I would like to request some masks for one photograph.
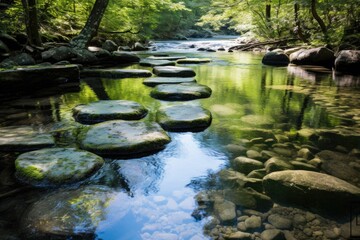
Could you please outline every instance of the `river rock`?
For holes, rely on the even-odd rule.
[[[92,124],[112,120],[119,120],[117,119],[126,120],[138,120],[146,116],[148,110],[136,102],[132,101],[124,100],[103,100],[87,104],[83,104],[76,106],[73,110],[73,115],[76,121],[85,124]]]
[[[211,96],[212,91],[209,87],[195,83],[182,83],[180,84],[162,84],[155,87],[151,92],[151,96],[154,98],[163,100],[176,101],[190,100],[202,98],[207,98]]]
[[[175,62],[178,64],[195,64],[208,63],[212,61],[211,59],[207,58],[186,58],[184,59],[180,59]]]
[[[112,54],[111,58],[108,60],[114,64],[125,64],[136,63],[140,62],[140,59],[136,54],[127,52],[117,51],[113,51]]]
[[[263,168],[264,166],[265,165],[261,162],[260,161],[245,157],[238,157],[233,160],[233,168],[238,171],[245,174],[249,174],[251,171]]]
[[[269,197],[254,190],[250,188],[246,188],[238,187],[240,188],[235,188],[224,190],[224,195],[225,199],[232,202],[240,208],[243,208],[256,210],[263,211],[267,211],[273,206],[273,202],[272,201]]]
[[[60,47],[50,49],[46,51],[42,52],[42,58],[44,62],[49,62],[53,63],[65,60],[71,60],[71,59],[76,57],[77,55],[74,49],[69,47],[64,46],[60,46]]]
[[[230,240],[251,240],[253,239],[251,234],[246,232],[239,231],[235,232],[230,234],[231,235],[225,236],[225,239]]]
[[[35,65],[36,63],[32,56],[26,53],[22,53],[12,56],[5,60],[6,61],[12,61],[16,63],[16,65],[21,66]]]
[[[163,60],[176,61],[180,59],[184,59],[187,57],[185,56],[151,56],[146,59],[157,60]]]
[[[265,162],[265,164],[266,172],[269,173],[277,171],[290,170],[294,169],[294,168],[288,161],[281,159],[277,157],[273,157],[271,158]]]
[[[112,78],[139,78],[150,77],[152,76],[151,72],[147,70],[133,69],[86,69],[81,72],[81,76],[84,77],[91,77]]]
[[[143,84],[153,87],[160,84],[171,84],[188,83],[194,83],[197,81],[193,78],[184,78],[166,77],[151,77],[153,78],[148,78],[143,81]]]
[[[262,63],[265,65],[278,66],[286,66],[288,65],[290,61],[288,56],[285,53],[281,52],[276,52],[272,51],[265,54],[262,60]]]
[[[171,66],[163,66],[161,67],[154,67],[153,72],[153,73],[160,77],[194,77],[196,74],[194,70],[190,68],[181,67]]]
[[[140,42],[136,42],[132,48],[133,51],[145,51],[149,50],[149,48],[145,46],[141,43]]]
[[[114,41],[110,40],[106,40],[102,45],[102,48],[110,52],[117,51],[118,47],[118,46]]]
[[[77,189],[64,190],[60,190],[54,193],[48,195],[33,204],[28,210],[22,221],[22,231],[27,238],[36,239],[53,239],[52,237],[62,238],[77,237],[84,239],[90,239],[94,236],[97,226],[104,220],[106,213],[106,208],[115,196],[115,192],[107,186],[91,186],[81,187]]]
[[[303,49],[298,51],[291,54],[290,55],[290,62],[297,65],[316,65],[320,66],[331,67],[333,64],[335,59],[333,51],[327,48],[323,47],[319,47],[317,48],[307,49]]]
[[[121,156],[125,157],[131,155],[148,154],[152,152],[160,150],[164,148],[166,144],[170,142],[170,138],[162,128],[158,124],[154,123],[136,122],[138,121],[128,122],[120,120],[115,121],[109,121],[93,125],[88,128],[83,130],[79,137],[80,148],[96,153],[100,155],[109,156]]]
[[[252,216],[248,218],[244,221],[247,231],[248,230],[255,230],[261,227],[262,223],[261,217],[257,216]]]
[[[254,178],[263,179],[261,178],[265,177],[266,173],[266,169],[264,168],[260,169],[259,169],[251,171],[247,176],[249,178]]]
[[[287,229],[291,229],[292,227],[292,221],[289,219],[285,217],[278,214],[272,214],[268,216],[268,222],[274,226],[276,228],[285,230]]]
[[[268,174],[263,180],[264,191],[275,201],[280,203],[296,205],[302,207],[309,208],[310,210],[330,215],[346,215],[348,210],[349,202],[360,201],[360,189],[338,178],[324,174],[310,171],[296,170],[287,170]]]
[[[286,240],[285,236],[283,232],[277,229],[266,229],[268,230],[264,230],[261,234],[261,239],[264,240]]]
[[[176,62],[167,60],[156,60],[148,59],[144,59],[140,61],[139,65],[142,66],[154,67],[159,66],[175,66],[176,64]]]
[[[4,127],[0,128],[0,151],[7,151],[22,152],[40,149],[42,148],[51,147],[55,145],[54,139],[50,134],[42,133],[35,131],[30,127],[22,126],[18,126],[14,127]]]
[[[199,106],[192,105],[186,104],[181,104],[183,105],[178,105],[162,108],[157,112],[156,116],[156,120],[165,130],[172,131],[200,131],[206,129],[211,123],[212,117],[210,111]]]
[[[92,153],[72,148],[47,148],[22,154],[15,160],[16,172],[16,176],[22,181],[35,186],[51,186],[77,182],[86,178],[93,174],[102,166],[104,162],[102,158]]]
[[[297,170],[301,170],[314,171],[318,172],[320,170],[314,166],[310,164],[298,161],[290,161],[290,164],[293,165],[294,169]]]
[[[232,221],[236,219],[236,208],[235,204],[229,201],[225,200],[216,200],[214,204],[214,212],[219,220],[224,223]]]
[[[335,58],[335,70],[339,72],[354,74],[360,74],[360,50],[343,50],[338,53],[336,60]]]

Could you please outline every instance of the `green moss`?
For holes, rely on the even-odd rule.
[[[17,165],[16,168],[23,177],[24,175],[24,177],[39,181],[43,180],[45,176],[44,175],[40,169],[33,166],[28,166],[24,168],[21,168],[21,167]]]

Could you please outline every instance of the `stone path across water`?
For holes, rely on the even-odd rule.
[[[158,99],[172,101],[177,101],[190,100],[202,98],[207,98],[211,96],[212,90],[208,87],[207,86],[195,83],[183,83],[179,84],[162,84],[155,87],[151,93],[151,97]]]
[[[196,74],[194,70],[190,68],[173,66],[164,66],[162,67],[154,67],[153,72],[156,75],[160,77],[192,77],[196,76]]]
[[[175,66],[176,64],[176,62],[167,60],[160,60],[148,59],[144,59],[140,61],[139,65],[142,66],[154,67],[157,66]]]

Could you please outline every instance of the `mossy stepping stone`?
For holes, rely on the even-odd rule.
[[[201,107],[187,104],[181,104],[183,105],[178,105],[162,108],[157,112],[156,117],[157,122],[166,130],[171,131],[201,131],[207,128],[211,123],[212,117],[210,111],[207,110]]]
[[[85,124],[92,124],[111,120],[115,120],[119,119],[124,120],[137,120],[145,117],[148,111],[141,105],[133,101],[121,100],[103,100],[84,105],[80,105],[76,106],[73,110],[73,115],[76,121]]]
[[[40,149],[42,148],[51,147],[55,144],[53,137],[49,134],[45,133],[41,133],[32,129],[31,127],[23,126],[16,127],[6,127],[0,128],[0,151],[5,151],[10,152],[14,151],[18,152],[22,152]]]
[[[208,87],[207,86],[195,83],[183,83],[179,84],[162,84],[157,86],[152,90],[151,95],[152,97],[157,99],[175,101],[190,100],[210,97],[212,90]]]
[[[156,66],[175,66],[176,64],[176,62],[167,60],[161,60],[147,59],[143,59],[145,60],[141,60],[139,64],[141,66],[155,67]]]
[[[160,77],[192,77],[196,76],[196,74],[194,70],[190,68],[173,66],[162,66],[160,67],[154,67],[153,72],[153,73]]]
[[[101,222],[105,219],[107,211],[107,207],[116,196],[115,191],[105,186],[93,185],[67,190],[63,189],[47,195],[33,204],[31,206],[23,217],[23,227],[22,231],[26,233],[29,239],[53,239],[52,236],[56,239],[74,238],[79,239],[93,239],[96,229]]]
[[[185,56],[151,56],[145,59],[158,60],[162,60],[175,61],[180,59],[184,59],[187,57]]]
[[[86,151],[78,150],[74,148],[47,148],[22,154],[15,160],[16,176],[22,181],[35,186],[51,186],[77,182],[86,178],[93,174],[102,166],[104,162],[102,158],[92,153]]]
[[[170,77],[155,77],[151,78],[148,78],[143,81],[143,84],[147,85],[152,87],[161,84],[170,84],[189,83],[194,83],[197,81],[193,78],[188,78]]]
[[[207,58],[188,58],[184,59],[180,59],[176,61],[176,63],[181,64],[197,64],[208,63],[212,61],[211,59]]]
[[[147,70],[135,69],[86,69],[81,72],[81,77],[90,77],[111,78],[136,78],[151,77],[152,73],[151,72]]]
[[[80,135],[79,140],[81,148],[103,156],[125,156],[123,157],[134,155],[146,155],[164,148],[166,144],[170,142],[170,138],[162,128],[157,123],[135,122],[130,122],[118,120],[116,121],[109,121],[90,126],[88,129],[83,131]]]

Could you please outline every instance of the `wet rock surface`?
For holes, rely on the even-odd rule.
[[[157,85],[164,84],[170,84],[189,83],[194,83],[197,81],[193,78],[185,78],[167,77],[151,77],[153,78],[148,78],[143,81],[143,84],[153,87]]]
[[[16,170],[16,176],[23,182],[36,186],[42,186],[40,187],[59,185],[69,183],[77,182],[86,178],[93,174],[102,166],[104,162],[102,158],[92,153],[71,148],[47,148],[22,154],[15,160]]]
[[[196,76],[196,74],[194,70],[190,68],[181,67],[173,66],[166,66],[162,67],[154,67],[153,72],[156,75],[160,77],[192,77]]]
[[[175,101],[190,100],[202,98],[207,98],[211,96],[212,90],[208,87],[207,86],[195,83],[183,83],[179,84],[162,84],[155,87],[151,92],[151,96],[154,98],[164,100]]]
[[[184,59],[180,59],[175,62],[178,64],[197,64],[208,63],[212,61],[211,59],[207,58],[186,58]]]
[[[103,101],[94,102],[89,104],[76,106],[73,110],[73,115],[76,121],[86,124],[93,124],[111,120],[138,120],[146,116],[148,110],[138,103],[133,101],[121,100],[101,100]]]
[[[176,64],[176,62],[167,60],[160,60],[148,59],[144,59],[140,61],[139,64],[141,66],[155,67],[158,66],[175,66]]]

